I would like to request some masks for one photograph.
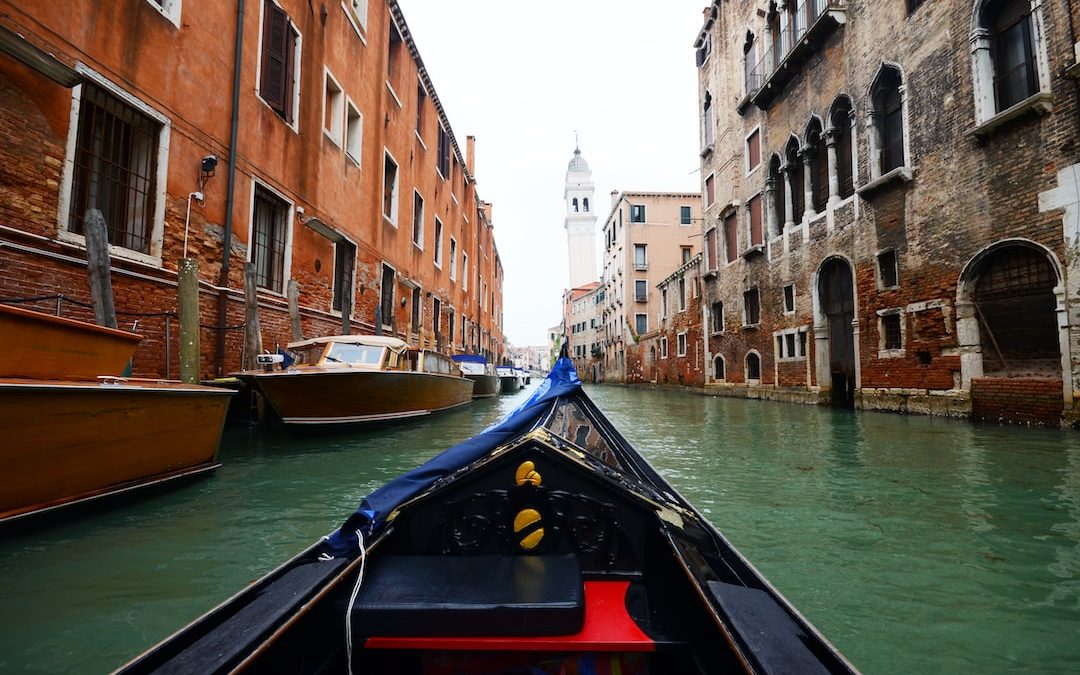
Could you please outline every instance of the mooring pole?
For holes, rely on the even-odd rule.
[[[200,380],[200,330],[198,275],[198,261],[193,258],[181,258],[178,269],[179,295],[180,347],[179,353],[180,361],[180,381],[189,384],[198,384]]]
[[[292,338],[294,342],[303,340],[302,329],[299,307],[299,293],[298,284],[295,279],[290,279],[287,284],[287,297]]]
[[[242,367],[246,370],[256,370],[256,356],[262,352],[262,344],[258,313],[258,305],[256,271],[254,263],[248,262],[245,266],[245,314],[246,318],[245,329],[245,340],[246,348],[243,355]]]
[[[87,250],[88,273],[96,323],[101,326],[117,328],[116,315],[111,284],[107,226],[102,213],[96,209],[88,209],[84,217],[84,234]]]

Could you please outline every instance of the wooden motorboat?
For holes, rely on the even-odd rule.
[[[0,522],[217,469],[218,448],[231,391],[176,382],[116,377],[129,361],[139,340],[138,335],[0,305],[0,419],[4,420],[4,437],[0,452],[5,476],[0,493]]]
[[[287,425],[332,425],[385,422],[426,415],[471,402],[474,385],[447,356],[436,351],[410,348],[403,340],[384,336],[343,335],[316,338],[287,344],[287,352],[297,360],[281,370],[244,371],[235,375],[256,388],[266,399],[282,422]]]
[[[473,381],[474,385],[472,398],[488,398],[498,395],[501,390],[501,382],[493,364],[490,364],[484,356],[475,354],[461,354],[451,357],[461,370],[463,376]]]
[[[142,338],[136,334],[11,306],[0,304],[0,377],[76,380],[91,380],[100,375],[121,374]]]
[[[501,382],[501,391],[504,393],[513,393],[522,388],[522,383],[521,379],[515,371],[513,367],[509,366],[498,366],[496,370]]]
[[[565,673],[854,673],[855,669],[753,566],[640,456],[582,392],[571,362],[563,357],[533,395],[504,421],[371,493],[338,530],[122,668],[121,673]]]

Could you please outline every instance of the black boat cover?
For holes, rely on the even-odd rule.
[[[327,537],[324,543],[325,551],[335,557],[349,557],[358,551],[358,531],[372,534],[383,525],[388,514],[400,505],[424,491],[438,480],[480,459],[496,448],[530,430],[554,399],[571,393],[580,388],[581,384],[570,358],[560,357],[547,377],[530,397],[504,419],[473,437],[446,450],[419,467],[392,480],[363,499],[358,508],[340,528]]]

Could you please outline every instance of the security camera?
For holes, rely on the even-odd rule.
[[[217,156],[210,154],[201,159],[201,170],[206,173],[211,173],[215,170],[219,160]]]

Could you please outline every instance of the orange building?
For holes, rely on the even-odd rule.
[[[472,137],[459,144],[396,0],[358,0],[313,4],[300,0],[135,0],[54,2],[0,0],[0,297],[61,311],[65,316],[89,317],[83,217],[88,208],[101,209],[109,228],[115,300],[120,324],[146,336],[133,361],[136,375],[177,374],[177,264],[185,256],[199,260],[204,376],[237,370],[244,346],[244,265],[255,264],[263,343],[268,348],[291,340],[287,296],[290,279],[297,284],[304,337],[342,332],[344,308],[351,332],[392,332],[411,342],[502,358],[502,269],[494,238],[491,205],[477,198]]]

